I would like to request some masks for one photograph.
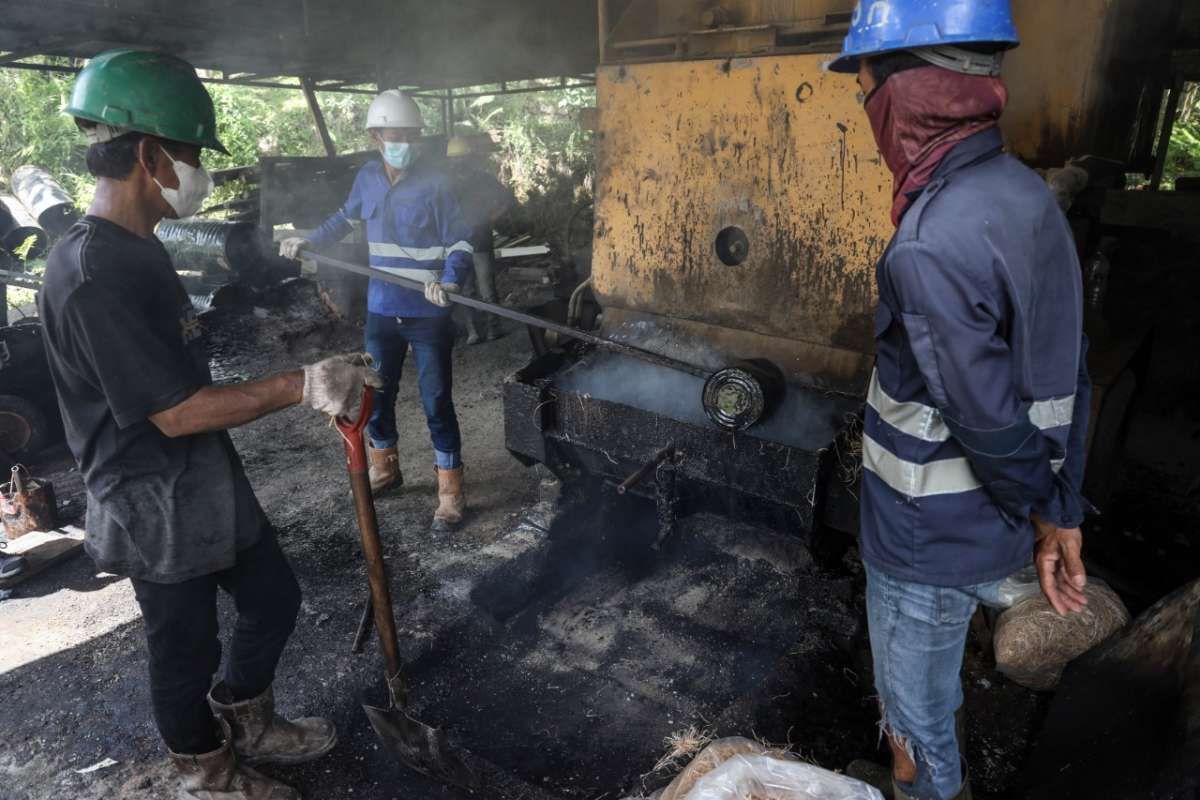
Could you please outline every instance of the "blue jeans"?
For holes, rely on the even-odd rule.
[[[461,435],[452,397],[452,353],[454,341],[454,327],[449,315],[423,318],[402,318],[368,313],[365,332],[365,345],[384,381],[384,388],[377,394],[374,409],[368,425],[368,435],[374,448],[394,447],[398,440],[395,411],[396,396],[408,347],[411,345],[417,368],[419,389],[435,455],[435,463],[441,469],[454,469],[461,466]]]
[[[963,702],[960,673],[970,619],[979,604],[998,606],[1000,581],[954,588],[933,586],[895,578],[865,564],[867,579],[866,603],[876,686],[883,718],[882,729],[906,748],[917,767],[917,777],[913,785],[899,785],[914,800],[951,800],[962,787],[961,762],[955,728],[955,714]]]

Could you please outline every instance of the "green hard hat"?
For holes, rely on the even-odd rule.
[[[122,49],[104,52],[93,58],[77,75],[65,113],[78,118],[229,153],[216,137],[215,111],[212,99],[190,64],[174,56],[153,52]]]

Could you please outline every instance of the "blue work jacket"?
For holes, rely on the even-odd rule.
[[[470,232],[448,177],[434,166],[418,160],[400,181],[391,185],[381,160],[375,159],[360,168],[345,205],[307,238],[315,249],[342,240],[352,229],[351,220],[364,220],[372,268],[426,283],[432,279],[462,287],[472,268]],[[372,279],[368,291],[368,310],[373,313],[397,317],[431,317],[449,314],[452,309],[438,307],[425,300],[423,293]]]
[[[1043,180],[1003,150],[1000,133],[992,128],[963,141],[946,156],[931,181],[909,207],[876,270],[880,299],[875,322],[877,361],[869,389],[865,421],[861,534],[862,556],[873,567],[899,578],[940,586],[962,586],[1002,579],[1030,562],[1034,540],[1031,513],[1066,528],[1080,525],[1086,504],[1081,495],[1090,394],[1083,335],[1081,273],[1070,227]]]

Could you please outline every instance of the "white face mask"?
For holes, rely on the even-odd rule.
[[[173,157],[165,149],[159,146],[172,162],[178,181],[178,188],[166,188],[154,177],[155,182],[159,187],[163,197],[180,219],[192,216],[201,210],[204,200],[212,193],[214,186],[213,179],[206,169],[202,167],[197,168]]]

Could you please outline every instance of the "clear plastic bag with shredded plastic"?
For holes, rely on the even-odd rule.
[[[884,800],[878,790],[862,782],[803,762],[786,760],[768,755],[735,755],[700,779],[682,800]]]
[[[740,737],[728,737],[711,743],[664,789],[652,796],[658,800],[884,800],[878,790],[860,781],[799,761],[785,750],[766,747],[761,743]]]

